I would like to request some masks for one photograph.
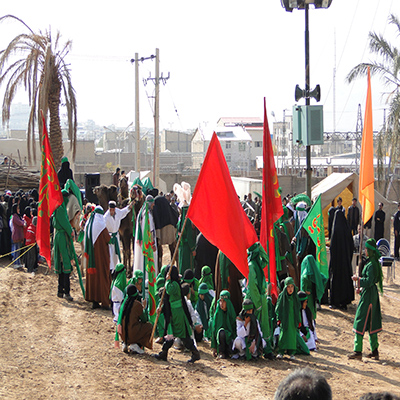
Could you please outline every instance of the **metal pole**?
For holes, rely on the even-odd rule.
[[[135,68],[135,122],[136,144],[136,157],[135,168],[136,172],[140,173],[140,167],[141,169],[140,162],[140,132],[139,109],[139,67],[138,62],[139,64],[139,58],[138,53],[135,53],[135,61],[136,59]]]
[[[153,175],[153,183],[154,187],[159,187],[159,154],[160,150],[159,139],[159,50],[157,47],[156,51],[155,80],[155,98],[154,121],[154,152]]]
[[[310,69],[309,38],[309,5],[307,2],[305,5],[305,83],[306,101],[306,105],[309,106],[310,104],[309,92],[310,88]],[[306,193],[311,199],[311,176],[312,172],[311,165],[311,146],[307,144],[306,149]],[[308,136],[308,131],[306,133]]]

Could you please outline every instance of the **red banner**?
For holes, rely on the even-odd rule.
[[[45,258],[50,269],[51,269],[50,227],[50,218],[56,208],[63,203],[63,198],[57,174],[55,170],[54,161],[48,137],[45,120],[44,119],[43,112],[41,112],[42,116],[43,126],[41,141],[42,160],[41,167],[41,173],[39,189],[38,218],[37,225],[37,243],[39,247],[39,253]]]
[[[224,253],[242,274],[247,278],[248,274],[247,251],[258,239],[254,228],[242,207],[232,182],[227,164],[220,144],[216,134],[214,133],[198,178],[188,212],[187,216],[206,238],[210,242]]]
[[[273,228],[274,224],[283,214],[283,210],[276,168],[274,158],[270,133],[267,118],[265,98],[264,99],[264,118],[263,141],[263,171],[262,194],[262,208],[261,221],[260,242],[269,256],[269,267],[264,269],[266,277],[272,285],[272,293],[277,294],[276,263],[275,244],[275,237],[273,233]]]

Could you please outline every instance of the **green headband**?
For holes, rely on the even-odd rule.
[[[230,299],[230,292],[226,290],[224,290],[220,292],[220,296],[219,300],[224,299],[224,300],[229,299]]]

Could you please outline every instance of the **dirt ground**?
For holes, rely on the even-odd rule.
[[[309,356],[298,356],[294,362],[288,359],[269,361],[263,359],[253,362],[213,359],[208,343],[199,343],[201,360],[193,365],[186,364],[189,354],[171,349],[169,362],[160,362],[153,359],[149,350],[143,355],[128,355],[114,348],[114,330],[111,311],[98,309],[92,310],[91,305],[83,299],[76,275],[71,279],[72,295],[75,300],[71,303],[57,297],[57,279],[54,273],[45,274],[45,269],[41,268],[35,276],[5,267],[9,262],[0,258],[0,399],[116,399],[120,398],[153,399],[272,399],[279,382],[295,368],[310,367],[323,374],[331,385],[334,399],[357,399],[365,392],[390,391],[400,396],[400,294],[399,277],[389,284],[385,281],[384,294],[381,298],[383,321],[383,332],[379,335],[381,360],[374,361],[364,358],[362,362],[347,359],[347,355],[352,349],[353,341],[352,324],[356,308],[357,300],[346,311],[332,310],[324,305],[318,315],[317,328],[321,343],[318,352],[314,352]],[[367,334],[364,341],[365,354],[369,351]],[[154,344],[154,352],[160,351],[160,345]],[[400,261],[396,273],[400,276]]]

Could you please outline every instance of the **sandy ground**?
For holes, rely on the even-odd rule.
[[[379,336],[381,360],[374,361],[364,358],[362,362],[347,359],[347,355],[352,349],[353,339],[352,324],[356,308],[357,300],[346,311],[332,310],[324,305],[317,319],[317,329],[321,342],[319,350],[310,356],[298,356],[294,362],[287,359],[276,361],[259,360],[252,362],[213,359],[208,343],[198,344],[202,359],[193,365],[186,364],[189,354],[171,349],[169,362],[158,362],[151,357],[151,352],[147,350],[144,355],[127,355],[119,349],[114,349],[114,330],[111,311],[92,309],[82,296],[76,275],[71,280],[73,303],[57,298],[57,279],[53,273],[45,274],[44,267],[34,276],[5,267],[9,262],[0,259],[0,399],[116,399],[120,398],[153,399],[272,399],[279,382],[294,369],[308,366],[322,373],[331,385],[334,399],[356,399],[365,392],[390,391],[400,396],[400,293],[399,278],[390,283],[386,282],[382,299],[383,331]],[[367,336],[364,340],[365,354],[369,351]],[[154,343],[154,352],[160,351],[160,345]],[[400,274],[400,262],[396,273]]]

